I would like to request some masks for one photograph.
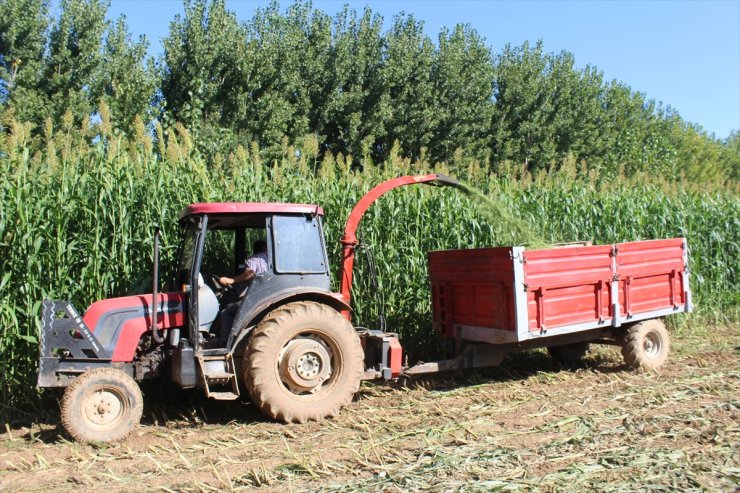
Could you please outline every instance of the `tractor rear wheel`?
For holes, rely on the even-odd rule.
[[[575,343],[557,346],[549,346],[547,349],[551,357],[563,366],[567,368],[577,368],[582,366],[584,358],[589,349],[589,343],[585,342],[580,343]]]
[[[661,319],[650,319],[635,324],[629,327],[624,334],[622,341],[622,354],[627,365],[635,369],[644,370],[654,370],[664,364],[667,359],[670,347],[668,331]]]
[[[335,310],[328,306],[313,302],[295,302],[283,306],[268,314],[253,331],[245,359],[245,380],[251,398],[261,411],[270,417],[287,423],[321,419],[334,416],[350,401],[359,389],[364,367],[364,357],[359,337],[352,325]]]
[[[113,442],[124,438],[140,421],[143,410],[143,397],[138,384],[127,374],[115,368],[97,368],[88,371],[77,377],[66,389],[61,403],[61,415],[63,426],[75,440],[83,442]]]

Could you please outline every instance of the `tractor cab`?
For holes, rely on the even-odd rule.
[[[248,329],[265,311],[293,298],[311,296],[339,300],[331,295],[328,263],[321,220],[324,210],[314,205],[264,203],[206,203],[189,205],[180,215],[180,224],[183,230],[177,269],[169,289],[186,293],[188,312],[188,338],[193,346],[231,350]],[[233,278],[247,269],[247,260],[254,254],[253,245],[261,243],[266,246],[266,271],[257,273],[251,280],[226,285],[219,282],[222,277]]]

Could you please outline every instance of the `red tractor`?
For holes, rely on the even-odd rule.
[[[353,397],[363,379],[394,378],[400,374],[402,349],[395,334],[372,330],[356,330],[350,322],[350,295],[355,248],[359,245],[354,233],[365,211],[380,195],[399,186],[421,183],[457,186],[458,182],[440,174],[401,177],[381,183],[360,200],[348,218],[344,234],[339,294],[331,291],[328,260],[322,225],[323,210],[315,205],[264,203],[214,203],[189,205],[180,216],[182,231],[178,266],[168,292],[158,293],[158,238],[155,242],[153,294],[108,299],[93,303],[83,315],[66,301],[43,301],[38,385],[43,388],[66,387],[61,403],[61,417],[65,428],[76,440],[109,442],[121,439],[140,421],[144,400],[138,383],[151,378],[167,378],[181,388],[202,388],[210,399],[234,400],[246,391],[262,412],[285,423],[317,420],[336,415]],[[242,270],[249,240],[264,239],[267,246],[267,271],[242,286],[222,286],[217,275]]]

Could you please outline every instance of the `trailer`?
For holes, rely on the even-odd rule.
[[[603,245],[583,245],[531,250],[521,247],[507,247],[438,251],[428,253],[434,329],[446,338],[455,340],[460,353],[456,358],[418,365],[405,371],[409,375],[453,369],[498,365],[510,351],[545,346],[555,358],[566,364],[577,363],[592,343],[621,345],[626,364],[632,367],[646,370],[657,368],[665,362],[669,351],[669,337],[661,318],[668,315],[692,311],[687,243],[684,237]]]

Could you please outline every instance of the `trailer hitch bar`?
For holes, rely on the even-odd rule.
[[[450,370],[498,366],[502,362],[508,351],[495,345],[483,344],[468,346],[459,356],[455,358],[425,363],[420,363],[412,367],[404,369],[402,374],[406,376],[415,376],[423,374],[434,373]]]

